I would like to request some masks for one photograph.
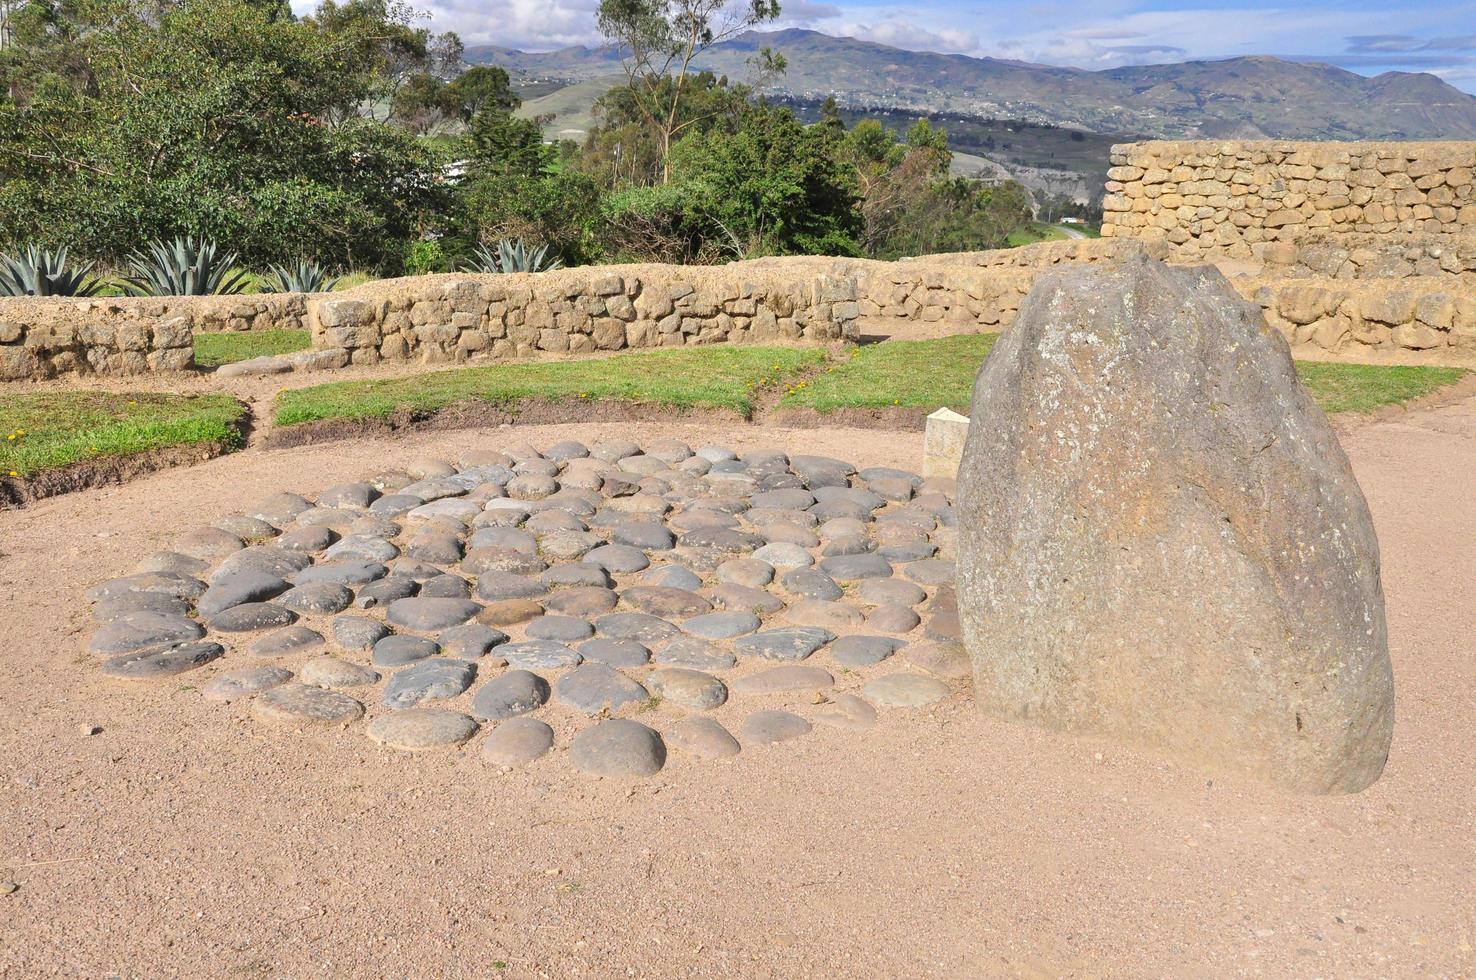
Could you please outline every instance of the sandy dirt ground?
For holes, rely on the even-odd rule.
[[[502,776],[475,752],[407,756],[374,746],[358,728],[313,735],[258,728],[244,706],[209,705],[186,683],[133,687],[101,678],[84,647],[90,627],[82,589],[126,570],[180,532],[283,488],[310,490],[422,456],[522,441],[657,435],[653,426],[572,426],[453,432],[241,454],[0,514],[0,880],[19,887],[0,899],[0,976],[833,977],[1271,976],[1280,977],[1469,976],[1476,973],[1476,498],[1476,399],[1371,423],[1344,437],[1380,531],[1399,717],[1385,777],[1357,797],[1299,798],[1090,740],[1063,737],[981,718],[963,691],[931,710],[885,712],[874,730],[857,734],[828,729],[718,763],[676,757],[656,778],[632,784],[583,778],[560,753]],[[826,453],[869,464],[919,465],[921,435],[851,430],[739,430],[677,424],[660,430],[692,441]]]

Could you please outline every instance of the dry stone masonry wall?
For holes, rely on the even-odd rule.
[[[1327,143],[1285,142],[1154,141],[1113,146],[1104,209],[1103,236],[1166,240],[1176,259],[1196,259],[1222,255],[1234,258],[1261,258],[1302,240],[1357,235],[1399,236],[1469,234],[1476,230],[1476,142]]]
[[[122,376],[187,369],[193,362],[193,336],[194,332],[302,329],[306,312],[306,297],[302,294],[263,294],[246,296],[118,298],[33,298],[0,300],[0,382],[44,378],[73,373]]]
[[[576,353],[723,343],[822,343],[856,339],[854,322],[859,314],[854,280],[821,272],[811,276],[753,274],[741,267],[702,268],[647,266],[578,267],[533,275],[445,275],[373,282],[346,292],[315,297],[308,304],[315,347],[347,349],[354,364],[414,358],[428,363],[488,357],[502,359],[545,353]]]
[[[823,257],[775,258],[711,267],[644,265],[573,268],[535,275],[446,275],[375,281],[341,293],[163,298],[0,300],[0,382],[44,378],[75,372],[117,376],[189,368],[195,331],[307,328],[313,333],[312,367],[404,360],[437,363],[720,343],[817,344],[853,340],[881,325],[894,335],[898,321],[920,323],[923,335],[1005,329],[1041,272],[1063,266],[1114,262],[1139,254],[1183,264],[1217,263],[1241,295],[1258,303],[1300,355],[1476,365],[1476,143],[1320,143],[1183,141],[1114,146],[1102,239],[1049,242],[1020,248],[926,256],[893,262]]]

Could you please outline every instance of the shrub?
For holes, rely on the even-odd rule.
[[[503,239],[498,242],[495,252],[484,245],[478,245],[468,263],[470,270],[485,273],[532,273],[556,270],[562,266],[562,261],[547,256],[548,248],[544,244],[531,249],[520,239]]]
[[[69,266],[66,247],[54,252],[33,244],[16,254],[0,254],[0,296],[91,296],[97,293],[101,284],[97,279],[87,279],[93,267],[90,262],[80,266]]]
[[[443,248],[439,240],[422,238],[412,241],[407,247],[404,260],[405,271],[411,275],[422,275],[445,270],[444,263],[445,259]]]
[[[271,292],[299,292],[303,293],[326,292],[334,290],[340,280],[330,277],[325,269],[313,260],[300,258],[290,265],[273,266],[269,274],[263,281],[263,286]]]
[[[177,296],[231,294],[242,292],[248,281],[247,273],[232,269],[238,258],[235,252],[220,254],[215,242],[206,238],[182,237],[169,242],[151,241],[143,252],[135,251],[129,257],[128,263],[131,273],[125,280],[127,292],[140,296]]]
[[[600,201],[599,234],[607,252],[618,260],[686,264],[710,264],[723,260],[723,247],[705,241],[703,221],[692,211],[692,203],[684,187],[675,184],[625,189],[608,194]]]

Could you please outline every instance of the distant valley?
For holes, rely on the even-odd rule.
[[[791,104],[802,117],[814,119],[823,100],[834,96],[849,122],[869,114],[899,131],[921,116],[946,127],[956,154],[955,173],[1021,180],[1039,196],[1061,194],[1082,202],[1100,193],[1111,143],[1148,138],[1271,138],[1323,140],[1476,139],[1476,99],[1427,74],[1390,73],[1370,78],[1329,66],[1257,57],[1093,71],[915,51],[804,30],[747,33],[703,52],[696,65],[738,80],[751,77],[750,60],[765,45],[784,55],[788,71],[765,90],[770,97]],[[470,63],[494,63],[510,71],[525,99],[522,115],[552,117],[545,131],[550,138],[581,139],[592,123],[593,101],[624,78],[615,49],[579,47],[536,53],[491,46],[469,47],[465,56]]]
[[[901,49],[802,29],[773,32],[750,32],[711,48],[699,58],[698,66],[741,79],[750,75],[749,60],[765,45],[786,56],[789,71],[769,88],[774,95],[814,102],[831,95],[848,108],[890,108],[998,119],[1015,119],[1102,134],[1132,133],[1154,138],[1417,139],[1476,139],[1476,99],[1427,74],[1388,73],[1371,78],[1326,65],[1257,57],[1093,71]],[[522,77],[582,82],[622,72],[614,49],[577,47],[539,54],[483,45],[467,49],[468,61],[496,63]]]

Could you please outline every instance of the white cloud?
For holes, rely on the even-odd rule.
[[[430,24],[435,31],[456,31],[466,44],[494,44],[498,46],[542,50],[575,45],[596,45],[603,42],[595,26],[595,14],[600,0],[411,0],[431,14]],[[301,14],[316,6],[316,0],[292,0],[293,9]]]
[[[843,28],[844,32],[861,39],[905,49],[938,51],[948,53],[968,53],[977,50],[980,43],[978,35],[971,31],[945,28],[934,31],[926,29],[913,22],[900,20],[884,20],[876,23],[848,25]]]
[[[1186,0],[1176,9],[1152,9],[1165,0],[1096,0],[1090,5],[1070,0],[801,0],[784,0],[782,18],[773,26],[817,28],[899,47],[1096,69],[1248,54],[1271,54],[1364,67],[1359,58],[1387,57],[1381,68],[1429,69],[1466,88],[1473,87],[1463,55],[1476,46],[1476,37],[1461,34],[1468,25],[1452,21],[1447,0],[1404,0],[1399,7],[1305,2],[1301,0],[1240,0],[1233,6],[1217,6],[1221,0]],[[594,23],[599,0],[410,0],[430,10],[435,30],[456,30],[468,44],[488,43],[531,50],[603,43]],[[306,13],[317,0],[292,0],[294,9]]]
[[[784,0],[781,5],[780,24],[790,26],[812,26],[821,21],[842,17],[842,10],[835,4],[810,0]]]

